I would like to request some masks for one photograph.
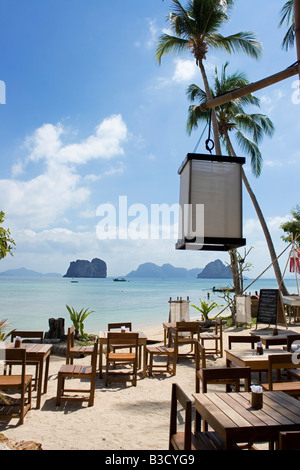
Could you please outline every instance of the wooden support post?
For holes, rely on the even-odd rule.
[[[221,105],[229,102],[233,100],[249,94],[274,84],[278,82],[293,76],[300,72],[300,64],[298,64],[285,69],[285,70],[273,75],[254,83],[252,83],[246,86],[229,92],[225,94],[219,96],[200,105],[200,108],[203,112],[209,109],[214,108]],[[295,0],[296,2],[300,3],[300,0]],[[300,46],[299,49],[300,52]]]

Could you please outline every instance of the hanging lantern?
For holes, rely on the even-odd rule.
[[[179,226],[179,235],[176,249],[221,251],[225,251],[247,245],[242,235],[242,166],[245,162],[245,158],[235,157],[221,157],[212,155],[188,154],[178,172],[180,176],[180,203]]]
[[[236,322],[239,323],[251,323],[251,296],[247,295],[237,295],[235,296],[236,302]]]

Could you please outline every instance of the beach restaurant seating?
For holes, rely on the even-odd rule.
[[[196,347],[196,382],[195,387],[196,393],[200,393],[200,382],[202,386],[201,393],[207,393],[207,384],[226,385],[226,391],[230,391],[231,387],[234,386],[236,391],[240,391],[241,380],[244,380],[245,391],[249,391],[251,382],[251,371],[250,367],[214,367],[206,368],[206,354],[205,349],[200,342],[197,342]]]
[[[64,364],[60,369],[58,373],[56,405],[60,406],[62,400],[88,401],[88,406],[93,406],[94,404],[95,387],[97,363],[98,345],[98,340],[96,337],[92,348],[91,365],[73,364]],[[80,386],[80,388],[66,388],[67,382],[69,386],[71,381],[75,381],[72,379],[77,379],[77,381],[89,382],[90,386],[88,388]],[[77,396],[79,391],[82,396]]]
[[[90,356],[93,354],[93,350],[94,350],[93,346],[75,346],[75,329],[73,324],[72,326],[68,328],[67,342],[66,357],[66,364],[73,364],[73,360],[75,357],[86,356]]]
[[[201,343],[204,347],[205,345],[205,341],[214,341],[215,346],[213,347],[205,348],[206,350],[206,354],[216,354],[220,356],[221,357],[223,357],[223,337],[222,318],[217,318],[215,321],[215,329],[214,333],[206,332],[201,332],[200,337]]]
[[[200,339],[200,335],[201,327],[199,322],[195,321],[183,321],[181,322],[176,322],[176,327],[171,327],[169,331],[169,342],[168,346],[172,347],[173,344],[174,351],[173,372],[176,376],[176,367],[178,360],[179,356],[187,356],[191,355],[195,356],[195,342]],[[191,344],[191,351],[184,353],[179,353],[179,347]]]
[[[37,342],[38,343],[43,344],[44,340],[44,332],[42,331],[30,331],[18,330],[14,330],[11,334],[11,342],[14,342],[15,338],[19,337],[23,343]],[[35,366],[35,377],[33,380],[34,388],[35,390],[37,386],[39,367],[39,362],[35,361],[28,361],[27,359],[27,363],[28,367],[30,365]],[[11,374],[12,370],[12,365],[8,361],[7,365],[9,368],[9,374]]]
[[[223,443],[215,432],[211,431],[207,432],[202,432],[198,430],[192,433],[192,402],[178,384],[174,383],[172,384],[171,403],[170,422],[169,433],[169,450],[176,450],[180,451],[185,450],[223,450],[224,446]],[[183,431],[178,431],[178,419],[179,413],[178,404],[180,404],[184,413],[184,417],[180,411],[181,422],[184,423]]]
[[[19,418],[21,424],[23,424],[25,416],[30,409],[32,404],[32,396],[31,392],[32,384],[32,375],[26,374],[26,350],[23,348],[13,348],[9,349],[5,349],[5,356],[4,361],[7,361],[10,365],[15,364],[22,369],[20,374],[0,375],[0,418]],[[21,397],[16,400],[16,393]]]
[[[156,371],[163,372],[167,372],[174,376],[174,348],[169,348],[164,346],[160,346],[146,345],[146,355],[147,369],[150,376]],[[154,361],[154,357],[159,357],[157,358],[166,357],[166,363],[159,363],[158,361]],[[173,361],[173,364],[171,364],[171,357]]]
[[[106,386],[113,381],[131,381],[135,387],[137,383],[138,355],[138,342],[139,334],[132,332],[107,332],[107,339],[106,362]],[[121,348],[130,348],[132,351],[118,352],[112,352],[112,346],[117,346]],[[119,365],[121,365],[123,370],[115,370],[113,371],[109,368],[112,363],[115,369]],[[123,368],[125,364],[131,366],[129,370]]]
[[[276,380],[278,381],[274,382],[273,371],[279,372],[279,371],[283,372],[300,368],[300,364],[295,364],[292,360],[292,354],[278,354],[270,355],[268,359],[268,383],[263,383],[261,384],[264,390],[269,391],[281,391],[286,393],[291,396],[298,397],[300,396],[300,381],[291,381],[286,378],[282,374],[278,377],[279,374],[276,374]]]

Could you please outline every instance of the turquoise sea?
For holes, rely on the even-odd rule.
[[[221,294],[212,292],[212,286],[230,286],[229,280],[211,279],[132,279],[126,282],[114,282],[112,278],[100,279],[79,279],[75,284],[70,278],[34,277],[0,277],[0,319],[7,319],[11,328],[49,331],[49,318],[65,318],[65,329],[72,324],[65,304],[72,306],[76,309],[88,308],[95,311],[86,318],[84,325],[86,333],[97,333],[101,330],[105,330],[108,322],[131,321],[135,328],[158,326],[169,319],[169,298],[175,299],[179,297],[186,299],[188,295],[192,304],[199,305],[199,299],[207,299],[207,294],[210,293],[210,300],[214,300],[219,304],[224,304]],[[258,279],[246,292],[254,293],[262,288],[278,288],[275,279]],[[296,280],[291,279],[284,281],[290,293],[297,292]],[[197,311],[190,306],[190,317],[197,317]],[[252,280],[245,280],[244,284],[245,288],[251,284]],[[213,312],[214,314],[224,308],[220,307]]]

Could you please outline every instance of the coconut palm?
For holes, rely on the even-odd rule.
[[[211,99],[210,89],[204,65],[205,60],[209,49],[220,49],[224,50],[228,53],[234,53],[240,51],[247,53],[251,57],[258,58],[261,54],[261,46],[250,32],[241,32],[225,37],[219,33],[220,27],[229,20],[229,13],[234,3],[234,0],[187,0],[186,8],[183,7],[179,0],[172,0],[173,11],[169,14],[168,19],[169,28],[173,34],[166,33],[160,36],[156,52],[156,57],[160,64],[162,57],[171,52],[188,52],[193,54],[197,65],[200,69],[207,98]],[[212,122],[216,151],[217,154],[221,155],[221,149],[219,141],[218,127],[214,108],[212,111]]]
[[[260,106],[260,100],[251,94],[249,94],[232,101],[231,101],[216,108],[216,114],[221,140],[226,148],[229,155],[236,156],[232,141],[231,135],[234,134],[236,142],[242,152],[250,156],[252,172],[257,177],[261,174],[262,164],[262,156],[259,149],[259,145],[265,135],[272,136],[274,131],[274,127],[272,122],[266,115],[260,114],[250,114],[245,111],[246,105]],[[285,296],[288,292],[282,281],[282,276],[273,243],[265,220],[258,202],[254,194],[243,169],[242,170],[242,179],[244,183],[255,209],[263,231],[264,233],[278,284]],[[228,65],[228,61],[222,68],[221,76],[219,79],[217,67],[215,71],[215,86],[210,91],[211,96],[214,97],[244,86],[250,84],[243,73],[235,73],[228,76],[226,72]],[[188,133],[197,128],[199,121],[207,121],[207,114],[200,109],[200,105],[207,100],[207,96],[205,92],[194,84],[189,86],[187,93],[189,98],[193,103],[196,99],[199,104],[190,106],[188,115],[187,126]]]
[[[288,0],[284,5],[281,10],[280,13],[280,21],[279,26],[281,26],[285,23],[287,24],[288,28],[288,29],[284,37],[282,44],[282,48],[286,50],[294,46],[295,40],[295,29],[294,6],[294,0]]]

